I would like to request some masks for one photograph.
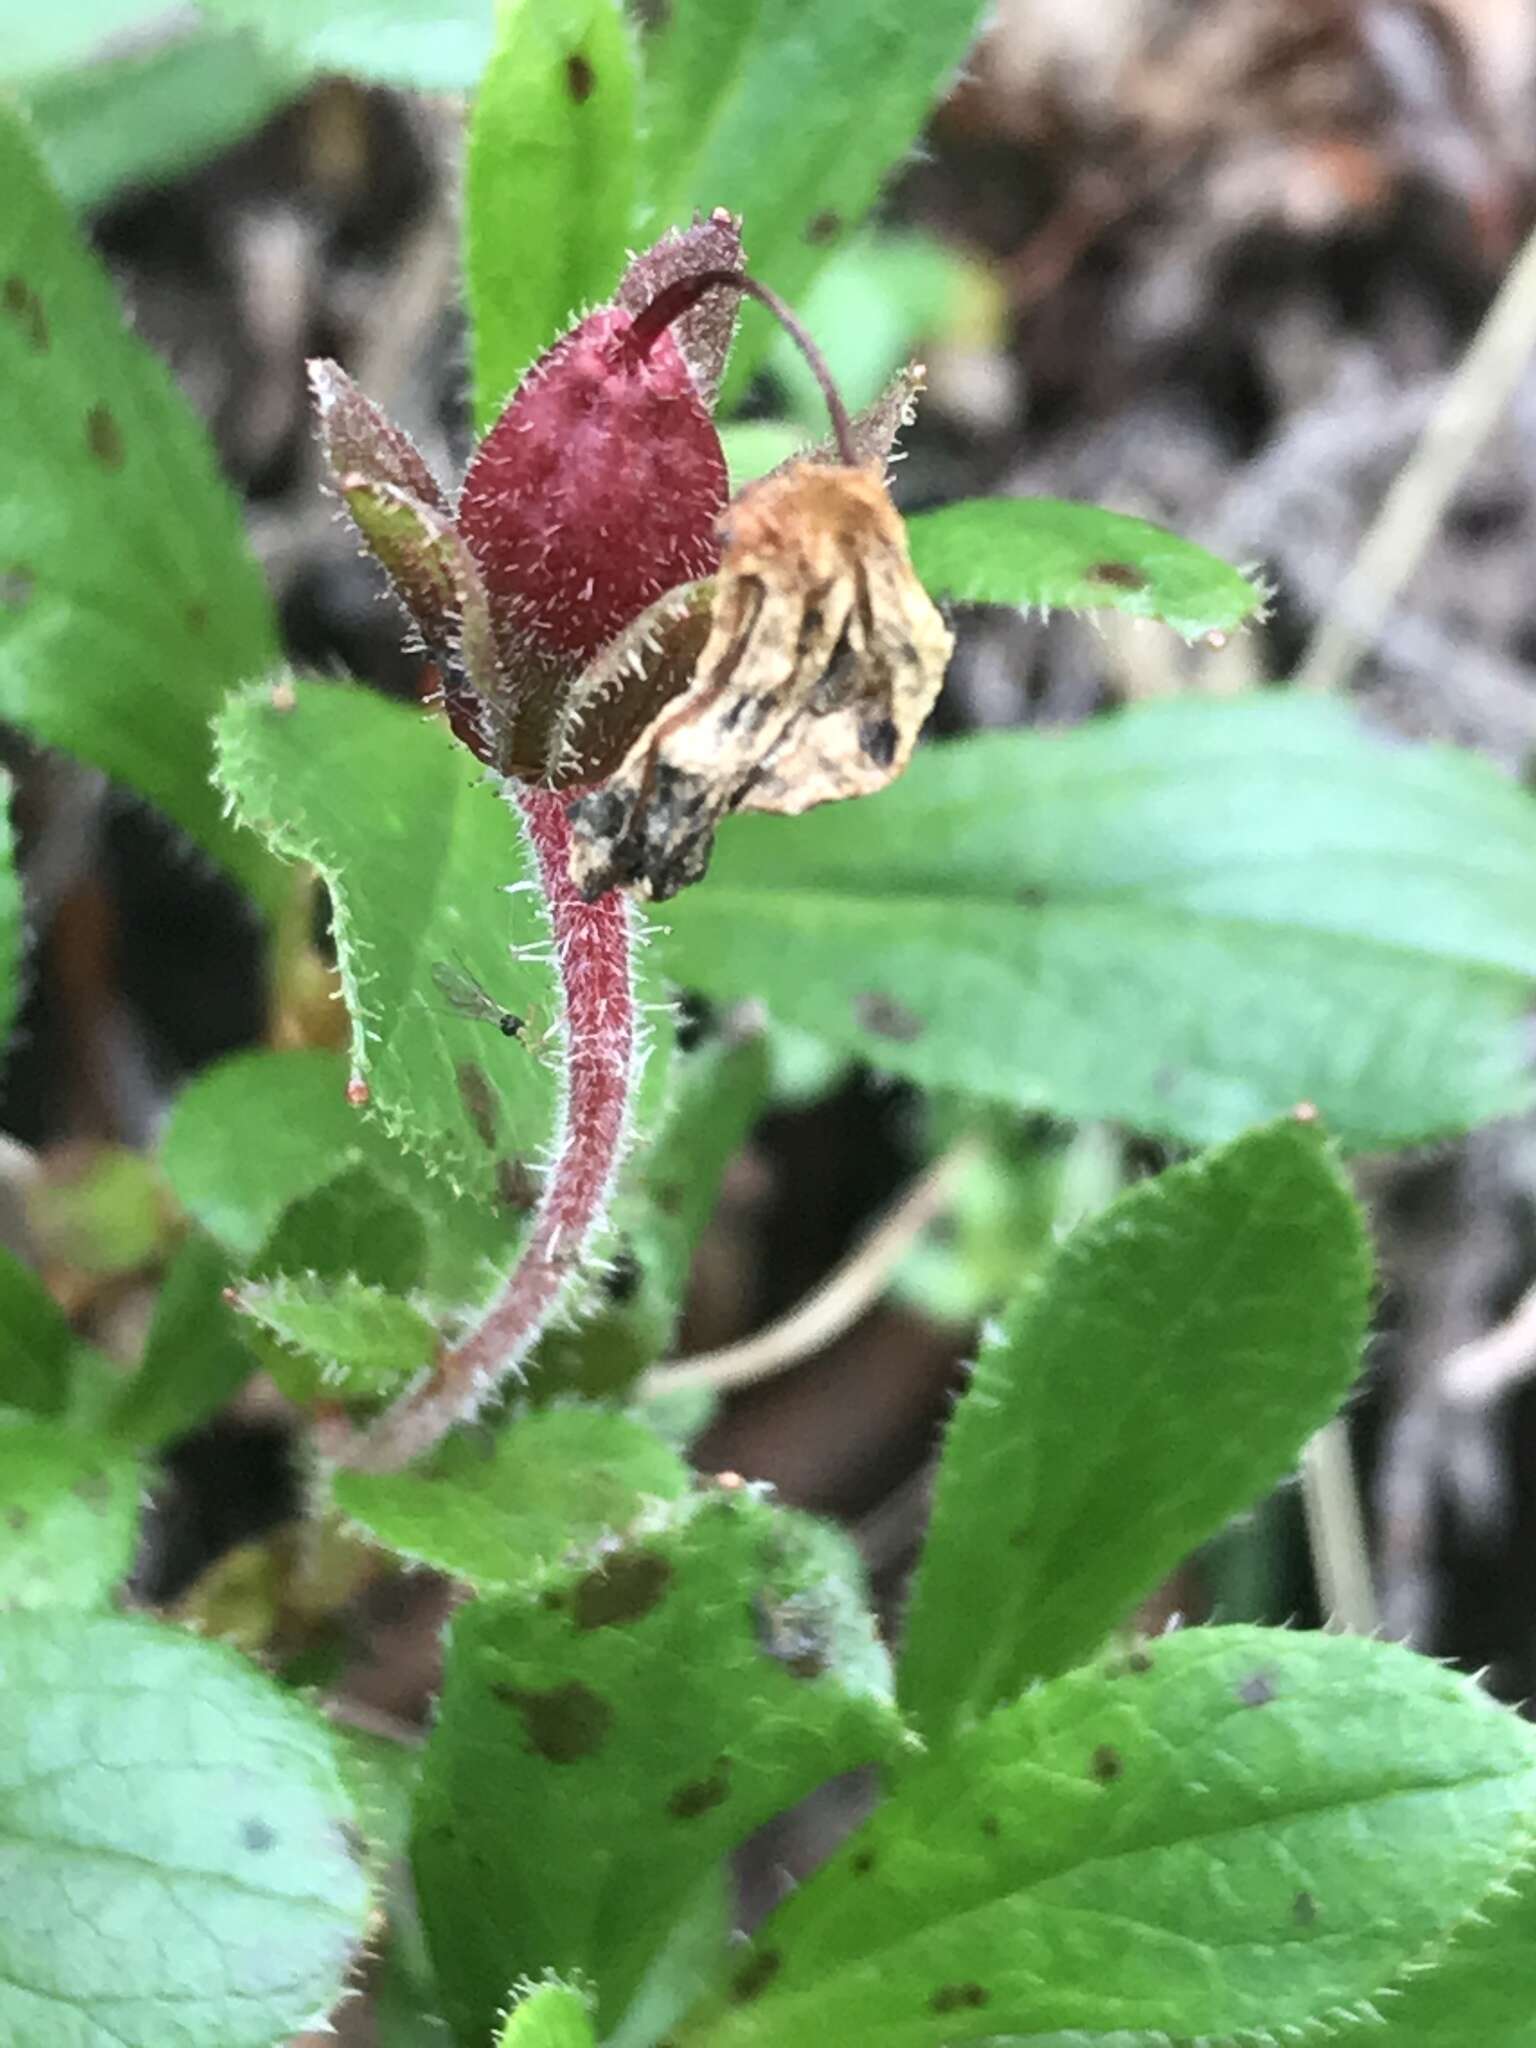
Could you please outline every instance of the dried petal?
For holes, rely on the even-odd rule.
[[[667,590],[712,574],[719,556],[715,525],[727,497],[727,472],[717,433],[675,337],[663,329],[643,351],[626,343],[634,319],[621,307],[593,313],[536,363],[470,463],[459,505],[459,525],[481,568],[499,633],[523,635],[576,671]]]
[[[656,244],[632,259],[616,291],[616,303],[636,317],[669,286],[688,277],[720,269],[741,270],[745,262],[738,218],[717,208],[706,221],[696,217],[689,229],[669,229]],[[709,292],[672,323],[671,329],[702,401],[713,409],[734,335],[741,295],[724,285]]]
[[[708,636],[691,689],[668,707],[631,750],[606,787],[572,805],[572,878],[590,899],[617,885],[661,901],[704,874],[718,821],[739,807],[794,813],[842,797],[872,793],[901,773],[940,688],[954,642],[911,569],[903,528],[876,468],[851,468],[804,460],[745,491],[732,507]]]

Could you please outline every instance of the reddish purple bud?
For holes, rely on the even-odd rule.
[[[728,476],[719,438],[674,334],[665,329],[643,346],[632,343],[633,315],[617,305],[591,314],[535,364],[470,464],[458,510],[459,526],[477,560],[500,628],[520,633],[549,651],[584,663],[667,590],[709,575],[720,560],[716,523],[728,499]]]

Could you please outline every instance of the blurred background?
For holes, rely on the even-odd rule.
[[[929,392],[898,477],[907,508],[996,491],[1082,497],[1155,519],[1264,574],[1275,590],[1267,623],[1216,652],[1131,624],[967,614],[937,729],[1073,725],[1114,704],[1176,690],[1235,691],[1293,670],[1536,216],[1536,4],[1511,0],[1006,0],[867,232],[840,253],[801,310],[856,404],[912,353],[929,365]],[[390,599],[323,494],[306,414],[305,357],[335,355],[447,477],[467,455],[465,348],[457,295],[457,182],[465,103],[326,74],[224,20],[153,11],[21,86],[60,182],[87,219],[141,335],[163,355],[212,433],[278,602],[293,663],[414,698],[422,681]],[[982,1316],[1067,1224],[1164,1155],[1117,1132],[1001,1118],[965,1137],[957,1113],[768,1025],[772,1102],[737,1159],[698,1259],[680,1350],[710,1354],[759,1332],[758,1381],[723,1400],[696,1446],[701,1466],[762,1477],[855,1530],[889,1609],[920,1534],[927,1463]],[[186,1076],[268,1033],[258,936],[229,890],[154,817],[87,770],[14,741],[33,945],[26,1013],[2,1083],[7,1234],[104,1345],[132,1355],[174,1221],[139,1156]],[[1536,1308],[1536,1126],[1516,1121],[1433,1151],[1358,1164],[1381,1246],[1378,1332],[1351,1427],[1385,1627],[1491,1674],[1505,1697],[1536,1692]],[[1521,776],[1536,746],[1536,381],[1526,379],[1353,683],[1368,718],[1400,734],[1455,739]],[[185,1601],[221,1561],[262,1559],[300,1496],[281,1400],[258,1379],[229,1416],[174,1452],[140,1575],[145,1598]],[[1320,1617],[1299,1496],[1288,1490],[1188,1565],[1145,1619]],[[406,1723],[425,1713],[443,1595],[430,1584],[375,1580],[346,1616],[354,1695]],[[742,476],[821,431],[820,399],[787,348],[754,387],[730,448]],[[780,1321],[830,1280],[833,1310],[818,1330]]]

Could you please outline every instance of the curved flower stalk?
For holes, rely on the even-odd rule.
[[[552,1162],[519,1258],[484,1317],[350,1452],[350,1461],[385,1470],[406,1463],[474,1413],[523,1360],[563,1300],[601,1223],[626,1136],[641,1056],[633,985],[631,910],[620,889],[662,897],[703,873],[717,818],[738,805],[787,810],[880,785],[903,765],[948,660],[949,636],[916,585],[880,473],[918,384],[910,372],[855,423],[829,392],[838,445],[790,464],[728,506],[727,466],[712,416],[742,290],[773,300],[742,271],[739,223],[721,211],[634,258],[612,302],[588,314],[535,363],[473,456],[454,507],[407,438],[330,362],[310,366],[321,439],[335,482],[364,542],[381,562],[443,678],[443,707],[454,731],[517,806],[537,861],[561,989],[562,1103]],[[924,683],[888,718],[894,676],[917,663]],[[727,699],[738,675],[749,692],[734,718]],[[832,757],[852,751],[861,765],[838,770]]]

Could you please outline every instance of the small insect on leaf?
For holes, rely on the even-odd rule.
[[[502,1008],[473,975],[463,968],[439,961],[433,963],[431,971],[434,982],[449,1008],[456,1014],[479,1021],[493,1023],[505,1038],[521,1038],[527,1027],[528,1019]]]
[[[704,875],[719,820],[737,808],[795,814],[822,803],[875,792],[901,774],[943,681],[954,640],[911,568],[903,526],[885,487],[880,468],[804,458],[742,492],[723,520],[724,554],[715,585],[709,632],[690,685],[642,733],[604,787],[572,805],[572,877],[589,901],[616,886],[662,901]]]

